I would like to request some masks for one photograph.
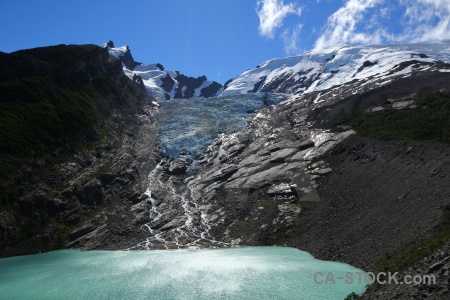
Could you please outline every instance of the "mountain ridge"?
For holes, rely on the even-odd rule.
[[[183,98],[206,98],[213,97],[222,91],[222,85],[214,81],[207,80],[206,76],[201,76],[196,78],[184,75],[177,71],[166,70],[161,63],[150,64],[146,65],[142,63],[134,61],[129,46],[115,47],[113,42],[109,41],[101,46],[107,48],[110,54],[120,60],[123,64],[123,71],[130,79],[143,85],[148,94],[152,96],[159,101]]]
[[[126,77],[118,60],[112,58],[105,49],[95,45],[59,45],[18,51],[8,54],[0,52],[0,119],[0,240],[0,256],[20,255],[63,248],[70,232],[84,223],[86,217],[107,211],[119,188],[124,201],[138,191],[140,184],[144,185],[155,154],[150,154],[155,148],[152,144],[155,137],[151,114],[155,108],[154,100]],[[109,198],[107,186],[115,186]],[[121,183],[112,183],[117,178]]]
[[[111,41],[103,45],[112,55],[122,61],[125,74],[134,81],[144,86],[147,92],[159,101],[182,98],[205,98],[217,96],[227,96],[236,94],[262,92],[285,93],[296,95],[312,95],[316,97],[315,102],[328,101],[340,92],[340,87],[347,85],[352,85],[355,92],[363,92],[377,86],[382,86],[397,78],[412,76],[416,72],[425,71],[431,68],[441,72],[449,72],[447,67],[440,68],[440,64],[450,62],[450,41],[443,41],[435,43],[422,43],[356,46],[350,46],[338,45],[319,50],[308,51],[299,55],[267,60],[253,69],[248,70],[227,81],[224,87],[213,81],[208,81],[204,75],[196,78],[186,76],[176,71],[167,70],[159,63],[145,65],[133,60],[129,46],[117,47]]]
[[[222,95],[228,95],[253,92],[267,92],[290,93],[296,95],[317,94],[316,103],[332,94],[342,85],[354,84],[363,87],[367,85],[381,85],[386,84],[395,77],[404,77],[409,76],[414,72],[435,68],[439,70],[439,62],[450,62],[450,42],[446,42],[423,44],[373,45],[365,46],[336,46],[318,50],[309,51],[296,56],[268,60],[254,68],[244,72],[226,83]],[[448,72],[448,69],[443,69],[442,72]]]

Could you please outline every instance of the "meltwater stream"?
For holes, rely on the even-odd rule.
[[[180,156],[181,152],[183,159],[190,161],[201,156],[209,145],[221,134],[230,134],[245,130],[248,121],[256,110],[266,105],[274,105],[290,99],[290,95],[271,93],[249,93],[249,94],[203,99],[178,99],[162,102],[160,108],[155,115],[159,125],[159,146],[163,155],[171,160]],[[209,234],[211,227],[206,214],[202,213],[199,208],[206,203],[201,203],[193,195],[193,190],[188,182],[183,186],[171,183],[171,178],[165,174],[162,167],[168,161],[162,161],[149,173],[147,193],[150,209],[150,222],[141,227],[148,232],[148,238],[129,249],[154,249],[194,247],[215,247],[228,246],[224,242],[213,239]],[[195,159],[188,167],[195,169],[196,165]],[[174,220],[169,224],[167,219]]]
[[[365,288],[365,282],[359,283],[357,273],[361,271],[346,264],[316,260],[309,254],[292,248],[276,247],[243,247],[241,248],[186,250],[122,251],[93,251],[83,252],[72,250],[63,250],[42,254],[0,259],[0,299],[287,299],[330,300],[343,299],[352,292],[361,293]],[[354,282],[350,285],[338,277],[345,277],[349,273],[353,274]],[[325,283],[328,272],[334,275],[334,282]],[[314,277],[319,271],[324,275],[316,275],[316,283]]]

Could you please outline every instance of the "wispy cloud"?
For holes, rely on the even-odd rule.
[[[286,16],[293,15],[302,16],[302,9],[299,3],[292,0],[257,0],[256,12],[259,18],[259,32],[261,36],[272,39],[279,33],[279,37],[283,44],[285,53],[289,55],[297,54],[303,49],[311,47],[301,35],[305,33],[315,35],[315,41],[311,48],[320,49],[339,44],[372,44],[439,41],[440,40],[450,40],[450,0],[399,0],[395,1],[385,0],[344,0],[342,6],[329,16],[321,29],[315,24],[309,27],[310,23],[305,23],[294,25],[286,20]],[[325,5],[329,0],[316,0],[308,5]],[[305,7],[305,12],[309,9]]]
[[[348,0],[345,4],[329,17],[321,35],[317,39],[313,48],[318,49],[337,44],[361,44],[403,42],[435,41],[450,38],[450,0],[400,0],[396,8],[397,13],[390,13],[393,8],[391,2],[387,0]],[[402,30],[394,32],[387,24],[386,19],[399,18]],[[366,24],[368,19],[370,24]]]
[[[450,38],[450,0],[403,0],[400,2],[407,7],[404,16],[407,21],[408,25],[406,29],[405,36],[415,41],[432,41],[446,39]]]
[[[379,42],[379,33],[375,35],[356,31],[357,26],[363,19],[365,12],[376,5],[381,3],[385,0],[350,0],[346,2],[347,3],[328,18],[326,27],[324,32],[316,41],[315,48],[323,48],[327,46],[339,44],[345,44]]]
[[[286,54],[291,55],[299,54],[300,50],[301,50],[299,45],[300,33],[302,29],[303,25],[299,24],[292,29],[285,29],[283,32],[282,37],[284,45],[284,50]]]
[[[259,31],[260,35],[272,39],[274,36],[275,30],[283,25],[283,20],[290,14],[294,14],[301,15],[301,8],[297,7],[294,3],[285,4],[283,0],[258,0],[256,9],[260,22],[259,27]]]

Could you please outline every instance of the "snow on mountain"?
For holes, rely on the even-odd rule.
[[[101,46],[107,48],[110,54],[118,59],[122,62],[124,73],[132,80],[138,82],[142,82],[148,94],[152,96],[159,101],[182,98],[207,98],[215,96],[222,92],[222,85],[214,81],[207,80],[206,76],[202,76],[197,78],[185,76],[177,71],[166,70],[160,63],[146,65],[141,63],[135,62],[131,55],[131,52],[128,46],[115,47],[113,42],[109,41]]]
[[[346,84],[356,84],[361,88],[367,85],[384,85],[394,78],[411,76],[414,72],[427,70],[433,68],[437,71],[444,72],[448,69],[439,69],[439,62],[450,62],[450,41],[440,43],[426,44],[382,45],[360,46],[336,46],[321,50],[307,52],[298,56],[269,60],[253,69],[247,71],[226,83],[222,95],[225,96],[244,93],[265,92],[289,93],[298,95],[318,92],[329,91]]]
[[[109,53],[115,57],[119,59],[124,56],[125,53],[129,51],[128,46],[124,46],[120,47],[114,48],[115,47],[109,48]]]

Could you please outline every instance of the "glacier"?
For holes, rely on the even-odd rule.
[[[245,130],[248,120],[253,116],[255,111],[266,105],[275,105],[290,99],[290,95],[273,93],[247,93],[249,94],[235,95],[204,99],[200,98],[190,99],[177,99],[160,103],[161,106],[155,115],[159,124],[159,143],[162,153],[171,158],[176,158],[182,152],[188,153],[189,157],[195,159],[202,155],[207,146],[211,144],[220,134],[230,134],[236,132]]]

